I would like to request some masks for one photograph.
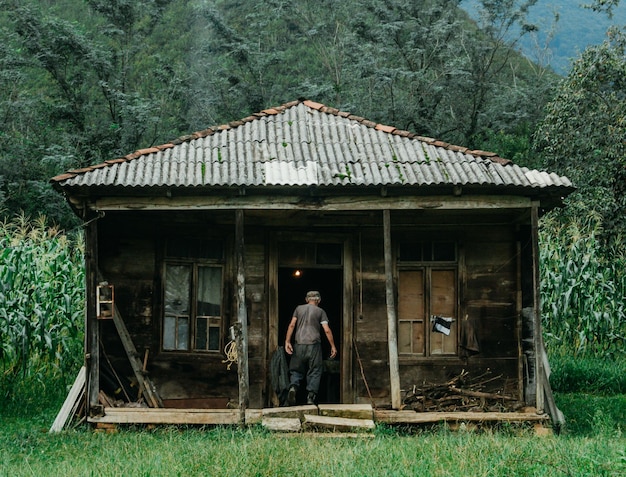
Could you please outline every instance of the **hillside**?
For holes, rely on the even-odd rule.
[[[558,73],[564,76],[568,72],[572,59],[576,58],[587,46],[598,44],[605,40],[607,29],[612,25],[626,25],[626,3],[622,2],[615,10],[612,20],[603,14],[597,13],[583,7],[583,3],[591,3],[583,0],[539,0],[535,6],[529,10],[529,21],[538,27],[539,31],[535,34],[526,36],[520,43],[520,48],[523,53],[532,60],[548,64]],[[477,0],[462,0],[461,5],[474,19],[477,15]],[[554,21],[558,15],[558,21]]]

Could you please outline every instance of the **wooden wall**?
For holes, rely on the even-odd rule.
[[[231,246],[234,235],[234,211],[214,213],[121,212],[108,214],[98,222],[99,236],[99,267],[105,279],[115,285],[116,301],[139,353],[149,350],[147,369],[164,400],[188,399],[207,406],[222,407],[229,401],[237,404],[238,388],[236,363],[228,371],[220,353],[168,353],[160,351],[161,284],[160,279],[163,240],[170,234],[221,235]],[[480,345],[480,352],[471,356],[400,357],[401,389],[407,389],[424,382],[440,382],[464,370],[480,374],[489,368],[494,374],[502,374],[501,387],[520,393],[521,317],[521,270],[526,266],[520,254],[518,235],[510,217],[438,217],[434,211],[427,217],[407,213],[392,215],[392,242],[406,236],[453,239],[458,245],[459,315],[473,320]],[[352,368],[355,402],[371,402],[360,369],[361,365],[374,402],[382,405],[391,402],[390,394],[382,223],[382,214],[326,217],[317,233],[342,233],[352,237],[353,315],[342,318],[353,328],[354,343]],[[316,215],[302,212],[291,216],[287,223],[256,213],[245,221],[246,300],[248,315],[250,406],[257,409],[270,403],[268,365],[271,351],[268,347],[269,322],[268,259],[272,231],[316,231]],[[132,375],[112,322],[101,321],[104,350],[114,366],[126,377]],[[228,341],[228,326],[236,319],[234,258],[230,252],[226,254],[225,292],[226,325],[224,329],[224,344]]]

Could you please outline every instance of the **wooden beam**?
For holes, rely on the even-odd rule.
[[[193,409],[175,409],[153,408],[104,408],[104,416],[88,418],[88,422],[99,423],[140,424],[178,424],[221,425],[238,424],[239,420],[239,410]]]
[[[538,213],[539,203],[534,201],[531,211],[531,232],[533,283],[533,323],[534,321],[533,339],[535,363],[536,383],[536,401],[535,406],[541,414],[544,409],[544,401],[545,373],[541,359],[542,341],[541,309],[540,290],[540,277],[538,231],[538,225],[539,215]]]
[[[548,421],[550,417],[546,414],[516,412],[424,412],[406,411],[396,411],[374,410],[374,417],[376,422],[382,422],[390,424],[424,424],[440,422],[453,422],[457,421],[466,422],[525,422]]]
[[[341,348],[339,354],[341,363],[340,386],[340,402],[345,403],[350,403],[354,402],[355,390],[355,385],[353,372],[353,338],[354,334],[353,303],[353,297],[354,281],[352,241],[346,238],[343,243],[343,288],[342,330]]]
[[[401,405],[401,397],[397,337],[397,321],[395,305],[393,281],[393,268],[392,257],[390,210],[383,210],[383,217],[384,241],[384,255],[386,282],[386,297],[388,340],[391,391],[392,405],[392,409],[400,409]]]
[[[245,421],[245,411],[249,403],[249,383],[248,360],[248,341],[247,318],[247,311],[245,299],[245,266],[244,255],[245,251],[244,240],[244,215],[243,210],[236,210],[235,237],[235,242],[237,266],[237,291],[236,295],[238,324],[236,328],[236,335],[238,366],[239,400],[240,421],[243,425]]]
[[[174,209],[197,210],[237,210],[241,209],[260,210],[304,210],[337,211],[345,210],[354,211],[419,209],[430,210],[517,209],[531,208],[530,198],[517,196],[460,196],[386,197],[375,196],[339,197],[326,196],[316,197],[261,195],[246,195],[244,196],[203,196],[181,197],[105,197],[95,200],[90,206],[98,211],[117,210],[170,210]]]
[[[143,392],[146,397],[146,401],[149,406],[156,408],[162,408],[163,404],[161,399],[156,391],[152,382],[145,374],[143,368],[143,364],[141,360],[123,319],[117,305],[114,306],[113,320],[119,336],[125,350],[135,376],[138,382],[139,387]]]
[[[99,396],[100,386],[99,382],[100,356],[99,344],[100,338],[100,324],[97,318],[96,305],[96,296],[98,261],[98,237],[97,220],[93,219],[85,226],[85,291],[86,295],[85,324],[85,357],[87,372],[86,378],[87,402],[87,413],[99,407]]]

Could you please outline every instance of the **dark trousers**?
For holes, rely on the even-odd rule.
[[[299,387],[306,374],[306,379],[307,383],[306,387],[307,391],[317,394],[319,389],[323,368],[322,352],[321,343],[317,343],[308,345],[300,344],[295,344],[289,367],[290,373],[290,386]]]

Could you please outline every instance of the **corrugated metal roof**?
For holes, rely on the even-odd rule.
[[[138,151],[125,157],[87,168],[69,172],[51,179],[62,187],[127,187],[146,188],[162,186],[174,187],[215,186],[387,186],[391,185],[424,186],[458,185],[507,186],[538,188],[572,188],[572,183],[566,177],[520,167],[491,153],[470,150],[382,125],[309,101],[297,101],[263,111],[240,121],[199,132],[168,144]]]

